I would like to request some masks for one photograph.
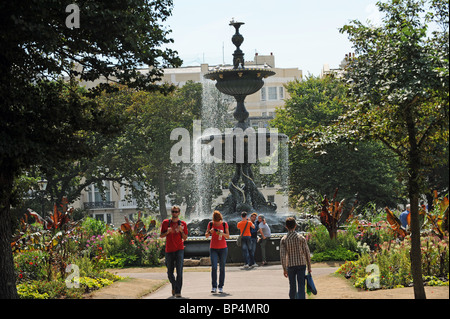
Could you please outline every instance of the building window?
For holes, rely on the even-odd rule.
[[[103,184],[104,188],[105,188],[103,193],[101,190],[96,186],[98,185],[90,185],[86,190],[88,194],[88,201],[91,202],[97,202],[110,201],[110,182],[108,181],[104,181]]]
[[[87,209],[113,208],[115,207],[115,202],[111,200],[111,192],[110,181],[104,181],[103,183],[104,189],[103,193],[96,185],[89,185],[86,190],[87,194],[87,202],[84,202],[84,208]]]
[[[92,215],[94,219],[102,221],[108,224],[112,224],[112,215],[109,213],[96,213]]]
[[[277,87],[269,87],[268,90],[268,100],[277,100]]]
[[[266,88],[264,87],[262,87],[260,93],[261,91],[261,101],[266,101]]]
[[[269,202],[275,202],[275,195],[268,195],[267,198]]]
[[[261,90],[261,101],[265,101],[267,100],[271,101],[280,100],[284,99],[284,87],[267,87],[267,91],[265,86]]]
[[[279,99],[283,99],[284,97],[284,88],[283,87],[279,87]]]

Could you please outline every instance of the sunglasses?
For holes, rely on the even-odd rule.
[[[181,211],[177,210],[173,210],[170,212],[175,213],[179,213]]]

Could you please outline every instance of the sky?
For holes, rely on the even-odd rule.
[[[230,39],[236,30],[229,23],[231,19],[246,23],[239,29],[245,40],[240,48],[244,52],[246,61],[252,60],[256,52],[261,55],[274,54],[276,67],[287,68],[297,68],[303,71],[303,76],[312,75],[319,76],[324,64],[329,64],[330,68],[338,67],[345,54],[353,51],[347,35],[339,33],[340,28],[354,19],[365,23],[369,20],[378,25],[381,17],[376,6],[376,0],[238,0],[173,0],[174,5],[172,15],[163,23],[172,31],[169,36],[175,41],[169,47],[178,51],[179,56],[183,61],[183,66],[194,66],[203,63],[214,65],[225,63],[232,64],[232,54],[235,48]]]

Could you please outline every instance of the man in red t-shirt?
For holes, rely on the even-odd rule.
[[[172,295],[176,297],[181,297],[182,280],[184,256],[184,240],[186,240],[188,236],[188,231],[186,222],[179,219],[180,211],[179,206],[173,206],[171,211],[172,215],[172,219],[165,219],[161,226],[160,238],[166,238],[165,255],[165,261],[167,269],[168,278],[172,285]],[[175,267],[177,275],[175,279],[174,272]]]

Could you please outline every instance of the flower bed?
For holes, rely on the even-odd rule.
[[[384,289],[412,286],[411,265],[409,255],[411,244],[409,235],[402,241],[393,240],[382,244],[379,250],[368,254],[364,254],[356,261],[349,261],[344,264],[335,272],[352,281],[355,287],[365,289],[379,288]],[[423,278],[425,285],[448,285],[449,275],[449,265],[448,236],[442,240],[435,236],[427,236],[422,239],[421,247],[422,251]],[[377,269],[376,275],[368,272],[367,267],[374,264]],[[373,279],[377,280],[377,285],[373,284]]]
[[[163,252],[163,242],[158,237],[156,231],[156,222],[148,219],[149,229],[145,228],[139,214],[136,224],[126,220],[129,227],[122,229],[109,229],[107,225],[102,222],[88,217],[79,223],[69,220],[59,223],[53,223],[58,227],[50,227],[46,224],[27,224],[27,218],[21,220],[21,230],[12,245],[14,256],[17,289],[20,298],[27,299],[82,298],[83,294],[111,284],[122,278],[105,271],[106,268],[133,266],[150,266],[159,265],[159,260]],[[43,220],[36,213],[32,212],[39,220]],[[61,217],[55,212],[54,219]]]

